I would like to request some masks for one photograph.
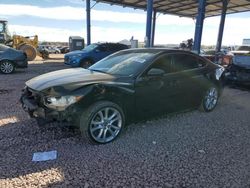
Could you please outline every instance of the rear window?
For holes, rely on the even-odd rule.
[[[127,49],[129,48],[125,45],[121,44],[109,44],[108,47],[109,45],[109,50],[112,51],[117,51]]]

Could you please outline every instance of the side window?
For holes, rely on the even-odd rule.
[[[166,56],[163,56],[156,60],[152,66],[151,69],[154,68],[163,70],[166,73],[170,73],[172,72],[172,68],[171,61],[172,57],[168,55],[164,55]]]
[[[178,72],[192,69],[198,68],[203,66],[203,64],[201,63],[199,63],[198,58],[195,57],[191,55],[183,54],[177,54],[173,55],[173,62],[174,68],[174,72]]]

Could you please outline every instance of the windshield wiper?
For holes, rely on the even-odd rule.
[[[106,72],[101,70],[95,69],[90,69],[88,70],[93,71],[102,73],[109,74]]]

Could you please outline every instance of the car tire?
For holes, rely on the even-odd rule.
[[[4,74],[10,74],[14,72],[15,70],[15,64],[12,62],[8,60],[4,60],[0,62],[0,72]]]
[[[200,106],[200,110],[204,112],[211,112],[216,106],[218,102],[219,96],[219,92],[217,88],[218,87],[212,86],[208,88],[205,93],[202,99],[201,105]]]
[[[29,61],[33,61],[36,57],[37,53],[37,51],[35,47],[29,44],[24,44],[20,46],[19,45],[18,50],[24,51],[22,52],[26,53],[27,57],[28,62]]]
[[[79,127],[82,134],[90,143],[95,144],[105,144],[110,142],[116,139],[121,132],[125,124],[125,117],[122,109],[116,104],[112,102],[106,101],[101,101],[95,103],[89,107],[89,108],[82,112],[78,119],[78,127]]]
[[[80,66],[81,67],[87,69],[88,68],[93,64],[91,60],[89,59],[85,59],[81,61]]]

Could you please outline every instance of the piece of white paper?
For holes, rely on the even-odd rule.
[[[33,154],[32,162],[33,161],[35,162],[40,161],[55,160],[57,157],[57,152],[55,149],[54,151],[44,152],[37,152]]]

